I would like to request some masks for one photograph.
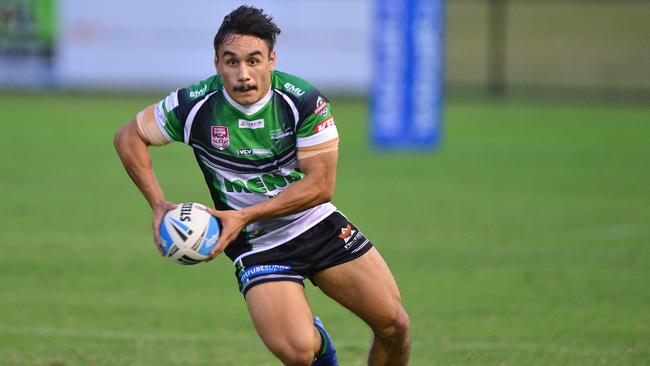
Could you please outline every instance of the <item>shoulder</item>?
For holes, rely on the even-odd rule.
[[[329,102],[326,96],[311,84],[303,79],[293,75],[279,71],[274,71],[272,77],[272,88],[277,92],[283,95],[284,98],[289,100],[295,105],[299,115],[299,120],[302,121],[314,113],[322,105]]]
[[[182,92],[184,97],[189,101],[200,99],[209,94],[222,89],[223,85],[222,81],[219,75],[214,75],[206,79],[190,85],[185,88],[179,90],[179,92]]]
[[[303,99],[307,97],[315,91],[317,91],[315,87],[303,79],[293,75],[279,71],[273,71],[272,84],[274,89],[284,92],[296,99]]]
[[[208,95],[212,94],[222,89],[223,85],[221,79],[217,74],[206,79],[182,88],[173,91],[158,103],[155,108],[155,118],[160,127],[165,129],[165,130],[173,140],[182,141],[183,135],[183,131],[186,121],[192,110],[202,100]]]
[[[166,104],[168,111],[175,110],[178,115],[179,119],[184,119],[192,109],[202,100],[207,96],[213,94],[222,90],[223,84],[221,78],[217,74],[183,88],[178,89],[170,94],[166,99],[167,100]]]

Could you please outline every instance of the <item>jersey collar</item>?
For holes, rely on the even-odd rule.
[[[225,98],[228,102],[230,104],[235,108],[246,115],[250,116],[258,112],[271,100],[272,96],[272,88],[270,88],[267,94],[261,99],[257,102],[253,104],[249,105],[242,105],[238,103],[233,99],[229,95],[224,86],[223,91]]]

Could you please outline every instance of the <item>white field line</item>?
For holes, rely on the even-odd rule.
[[[620,348],[602,348],[573,346],[543,345],[533,343],[513,342],[452,342],[437,345],[444,350],[481,351],[506,350],[517,350],[535,352],[547,352],[561,354],[596,355],[609,356],[630,353],[634,354],[641,353],[648,353],[647,349],[638,347]]]
[[[91,338],[123,340],[135,340],[156,341],[161,340],[194,342],[198,341],[203,342],[212,342],[216,340],[216,336],[204,334],[188,333],[171,333],[137,332],[108,330],[88,329],[73,329],[61,328],[39,327],[35,326],[29,327],[19,327],[13,328],[0,326],[0,334],[51,337]]]
[[[630,224],[615,224],[617,225],[612,225],[580,229],[576,233],[577,238],[583,240],[615,240],[630,239],[650,237],[650,226],[646,225]]]
[[[140,341],[212,342],[216,341],[216,335],[190,333],[165,333],[118,331],[110,330],[55,328],[35,326],[27,327],[8,327],[0,326],[0,335],[17,335],[51,337],[89,338],[115,340]],[[415,340],[412,346],[445,351],[491,351],[498,350],[509,351],[516,350],[520,351],[562,353],[585,355],[612,355],[648,353],[648,349],[638,346],[626,348],[603,348],[572,346],[542,345],[534,343],[516,342],[463,342],[459,341],[451,342],[446,341],[438,342],[419,342]],[[359,346],[357,344],[350,344],[346,342],[336,342],[337,346],[343,348]],[[229,335],[229,339],[249,339],[247,335]]]

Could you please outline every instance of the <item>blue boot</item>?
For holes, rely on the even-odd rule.
[[[312,364],[312,366],[339,366],[338,361],[333,343],[324,326],[322,322],[318,317],[314,316],[313,318],[314,324],[321,336],[322,342],[321,349],[316,358]]]

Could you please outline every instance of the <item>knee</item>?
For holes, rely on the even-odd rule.
[[[271,350],[285,365],[296,366],[307,366],[311,365],[315,357],[314,350],[314,346],[308,342],[299,342],[292,344],[286,344]]]
[[[404,309],[400,306],[397,310],[390,315],[385,317],[379,326],[373,328],[373,331],[376,337],[393,342],[404,342],[408,340],[409,336],[410,320],[408,315]]]

